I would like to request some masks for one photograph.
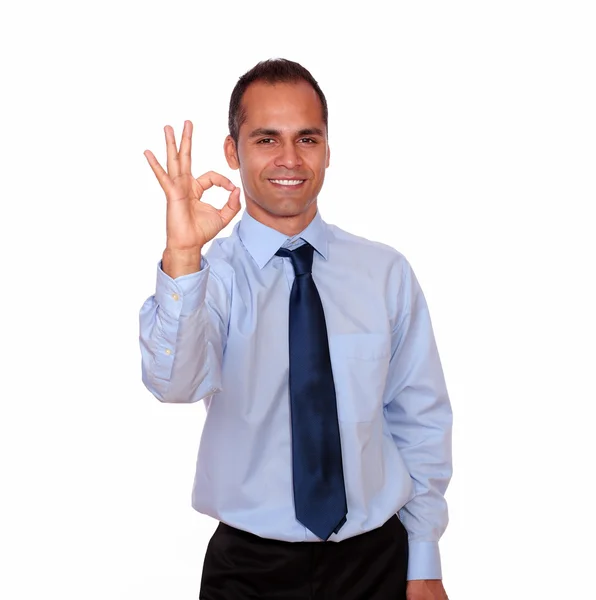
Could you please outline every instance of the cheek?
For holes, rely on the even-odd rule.
[[[317,174],[324,173],[327,166],[327,155],[325,150],[319,151],[314,155],[309,156],[306,160],[311,169]]]
[[[253,180],[261,180],[264,176],[263,171],[265,171],[268,164],[267,160],[263,160],[263,157],[249,157],[244,164],[244,170],[246,175]]]

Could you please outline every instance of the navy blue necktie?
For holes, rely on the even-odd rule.
[[[335,391],[328,344],[326,324],[321,300],[312,276],[313,247],[307,243],[292,251],[279,249],[276,255],[290,258],[294,268],[295,278],[290,295],[289,320],[289,379],[292,434],[292,453],[294,496],[296,519],[322,540],[327,540],[333,532],[337,533],[346,521],[347,509]]]

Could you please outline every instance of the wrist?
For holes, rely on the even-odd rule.
[[[201,267],[202,253],[202,247],[182,250],[166,247],[162,256],[162,270],[173,279],[181,276],[186,275],[200,271]]]

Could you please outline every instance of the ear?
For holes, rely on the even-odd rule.
[[[328,168],[330,164],[330,148],[328,144],[327,149],[326,164],[326,168]]]
[[[235,170],[239,169],[239,162],[236,145],[232,137],[229,135],[225,138],[224,145],[224,151],[226,159],[228,164],[231,169]]]

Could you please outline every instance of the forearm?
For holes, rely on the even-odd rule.
[[[408,579],[443,579],[439,549],[439,542],[448,524],[448,509],[445,494],[452,475],[451,452],[451,428],[447,420],[434,431],[430,430],[422,433],[418,443],[409,447],[397,446],[414,483],[414,496],[399,512],[399,516],[408,532],[409,540],[409,559]]]
[[[439,547],[439,541],[448,524],[448,510],[445,494],[452,475],[452,413],[441,372],[429,367],[426,379],[403,389],[388,408],[386,414],[395,443],[412,479],[414,486],[414,496],[398,513],[408,533],[409,539],[409,552],[408,579],[442,579],[442,574]]]
[[[145,302],[140,312],[140,343],[142,359],[142,381],[150,392],[162,402],[175,403],[186,403],[195,402],[221,390],[221,368],[223,341],[223,330],[217,325],[220,320],[214,313],[206,298],[209,269],[181,279],[174,280],[158,267],[156,293]]]

